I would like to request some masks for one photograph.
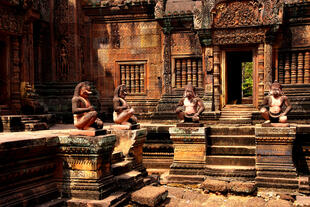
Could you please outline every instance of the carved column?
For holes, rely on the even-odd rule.
[[[279,64],[278,69],[279,73],[278,77],[279,75],[279,83],[283,84],[284,82],[284,57],[285,56],[281,55],[279,57]]]
[[[291,83],[290,68],[290,57],[288,53],[287,56],[286,54],[284,58],[285,60],[285,65],[284,72],[285,70],[284,78],[284,82],[285,84],[289,84]]]
[[[304,71],[305,71],[304,78],[304,83],[310,83],[310,52],[306,52],[305,54],[305,58]]]
[[[130,68],[130,92],[133,93],[135,92],[135,78],[134,80],[135,76],[135,72],[134,69],[135,69],[134,65],[131,65]]]
[[[181,88],[181,81],[182,83],[181,78],[181,73],[182,75],[181,68],[181,61],[182,60],[178,59],[176,61],[176,70],[175,68],[176,74],[176,86],[177,88]]]
[[[139,77],[140,78],[139,76],[140,68],[139,64],[138,66],[137,64],[135,67],[135,93],[139,93],[140,89],[139,85],[140,85]]]
[[[264,76],[264,89],[265,91],[269,91],[272,83],[272,45],[268,43],[265,43],[264,48],[264,69],[265,67]]]
[[[262,44],[261,43],[258,47],[258,54],[257,52],[258,60],[258,103],[261,104],[264,98],[264,45]]]
[[[304,70],[303,72],[303,65],[304,61],[303,54],[304,53],[300,52],[298,54],[298,59],[297,74],[297,82],[298,84],[302,84],[304,82],[303,78],[304,80],[303,74]]]
[[[193,86],[197,87],[198,86],[197,75],[197,61],[195,58],[192,62],[192,80]]]
[[[20,45],[19,38],[14,36],[12,36],[11,40],[12,56],[12,60],[11,58],[12,63],[11,80],[11,102],[12,108],[15,112],[19,112],[21,107],[21,102],[20,97],[21,99],[20,88]]]
[[[193,85],[192,74],[192,70],[191,59],[187,59],[187,83],[192,83]]]
[[[125,83],[126,81],[127,90],[130,91],[131,90],[130,85],[130,66],[128,65],[126,65],[126,77],[125,81],[126,79]]]
[[[293,52],[292,54],[291,67],[291,83],[293,84],[297,83],[297,72],[296,57],[296,53]]]
[[[203,73],[202,64],[202,60],[198,60],[198,87],[203,87]]]
[[[121,66],[120,70],[121,68],[121,84],[126,85],[126,78],[125,71],[126,73],[125,66],[126,65],[121,65],[120,68]]]
[[[214,74],[213,72],[214,78],[214,101],[215,111],[221,110],[220,109],[220,50],[218,46],[214,46]]]
[[[182,61],[182,74],[181,83],[181,87],[187,86],[186,85],[186,61],[184,58]]]
[[[144,91],[144,65],[140,65],[140,92],[143,93]]]
[[[165,93],[170,95],[172,87],[171,84],[171,33],[170,35],[171,29],[170,20],[168,19],[169,20],[165,20],[164,33],[164,73],[164,83]]]

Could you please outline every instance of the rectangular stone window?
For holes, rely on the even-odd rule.
[[[145,79],[146,61],[136,62],[118,62],[120,70],[120,83],[126,85],[127,87],[128,94],[133,95],[145,94]]]
[[[202,63],[202,59],[198,57],[188,57],[184,58],[175,58],[174,61],[174,67],[173,65],[174,73],[174,87],[179,88],[184,88],[187,84],[191,82],[193,86],[198,87],[203,87],[203,76]]]

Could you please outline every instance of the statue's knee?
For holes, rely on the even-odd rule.
[[[177,114],[181,113],[182,111],[182,109],[181,108],[177,108],[175,112]]]
[[[279,122],[282,123],[286,123],[287,121],[287,116],[282,116],[279,118]]]
[[[260,111],[261,113],[265,113],[268,112],[266,108],[261,108]]]
[[[90,111],[91,116],[93,117],[97,117],[98,113],[96,111],[92,111],[91,113]]]

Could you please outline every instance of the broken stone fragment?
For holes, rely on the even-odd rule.
[[[166,188],[161,186],[161,187],[150,186],[146,186],[139,190],[132,193],[131,198],[132,201],[137,203],[143,205],[154,207],[156,206],[167,198],[168,194],[168,192]]]

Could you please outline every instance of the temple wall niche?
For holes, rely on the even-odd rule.
[[[105,110],[112,107],[111,103],[114,89],[117,85],[121,83],[120,66],[122,63],[136,66],[136,64],[145,63],[144,72],[146,74],[144,82],[145,84],[144,93],[137,96],[128,96],[127,99],[159,99],[161,94],[160,93],[161,83],[160,85],[158,77],[161,77],[161,64],[162,60],[161,45],[161,35],[160,26],[155,22],[138,22],[124,23],[112,22],[114,23],[100,24],[94,24],[93,26],[94,60],[97,59],[98,77],[98,89],[102,98],[102,102]],[[134,72],[133,77],[137,74]],[[107,107],[107,103],[111,107]]]

